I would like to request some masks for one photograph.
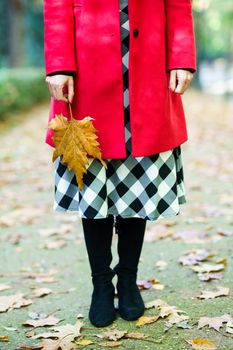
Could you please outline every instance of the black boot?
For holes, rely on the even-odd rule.
[[[101,219],[88,219],[82,218],[82,222],[86,247],[87,249],[89,261],[91,269],[92,281],[94,288],[92,294],[92,298],[89,313],[90,322],[97,327],[103,327],[112,323],[116,319],[116,314],[114,304],[114,295],[115,289],[111,279],[115,276],[115,272],[110,267],[112,256],[111,248],[113,231],[113,224],[114,220],[113,216]]]
[[[146,219],[138,218],[122,218],[118,216],[116,218],[116,232],[118,235],[118,247],[119,263],[114,268],[115,273],[116,271],[118,277],[117,286],[117,291],[119,299],[119,313],[122,318],[129,321],[137,319],[144,314],[145,306],[136,282],[137,282],[137,278],[138,264],[143,244],[146,225]]]

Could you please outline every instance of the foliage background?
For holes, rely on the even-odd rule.
[[[197,51],[198,69],[195,78],[196,87],[218,95],[223,95],[232,96],[233,92],[233,6],[232,0],[193,0],[193,9],[197,47]],[[27,73],[25,69],[29,68],[29,75],[28,84],[31,84],[31,69],[37,69],[35,76],[38,84],[43,84],[44,70],[43,35],[43,0],[1,0],[0,5],[0,13],[5,15],[0,16],[0,77],[0,97],[5,96],[7,92],[3,91],[5,84],[2,78],[8,79],[6,75],[10,71],[11,78],[14,71],[10,70],[17,68],[16,74],[18,74],[18,69],[23,69],[22,74],[24,75],[22,83],[24,85],[27,78]],[[47,96],[41,87],[35,91],[31,91],[31,94],[43,94],[32,98],[31,103],[28,97],[28,107],[35,101],[40,101]],[[20,101],[13,101],[14,109],[16,105],[20,108]],[[0,108],[1,117],[8,110]],[[41,69],[41,78],[38,80],[38,68]],[[9,112],[13,112],[12,111],[9,104]],[[20,95],[16,93],[15,96]]]

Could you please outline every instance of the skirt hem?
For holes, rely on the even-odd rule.
[[[111,210],[109,210],[107,216],[95,216],[95,219],[102,219],[108,216],[108,215],[112,215],[116,216],[119,215],[123,218],[131,218],[129,217],[141,218],[152,221],[161,220],[159,219],[164,219],[176,216],[180,214],[180,210],[176,211],[178,212],[173,211],[172,213],[165,214],[161,214],[156,216],[152,216],[132,215],[126,215],[118,214],[115,212],[111,212]],[[53,210],[56,212],[74,212],[74,211],[78,212],[80,218],[87,218],[87,217],[80,214],[79,210],[75,207],[76,208],[69,207],[69,209],[67,209],[60,207],[53,207]],[[186,203],[187,202],[185,197],[183,196],[179,198],[179,205],[182,205]]]

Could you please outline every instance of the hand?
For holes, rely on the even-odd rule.
[[[71,103],[73,99],[74,95],[74,80],[73,76],[61,75],[62,74],[58,74],[51,76],[47,76],[45,80],[48,84],[49,92],[50,90],[50,95],[56,99],[57,100],[68,102],[68,101]],[[64,92],[65,88],[68,88],[68,94]]]
[[[182,95],[188,88],[193,78],[193,74],[189,71],[181,69],[175,69],[170,71],[170,77],[169,88],[174,92]]]

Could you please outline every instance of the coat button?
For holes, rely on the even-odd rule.
[[[136,27],[133,31],[133,35],[135,38],[138,37],[139,33],[139,31]]]

